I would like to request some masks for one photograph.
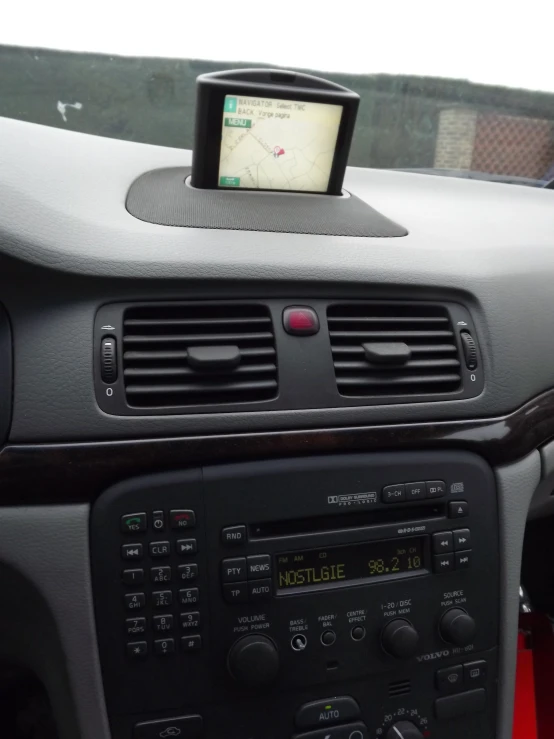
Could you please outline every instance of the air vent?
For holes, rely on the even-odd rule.
[[[267,308],[258,304],[163,304],[128,308],[124,313],[123,332],[123,368],[126,399],[130,406],[140,408],[218,405],[222,404],[265,401],[276,397],[278,388],[276,354],[271,317]]]
[[[389,697],[396,697],[406,695],[411,692],[411,685],[410,680],[400,680],[402,681],[391,682],[389,685]]]
[[[457,392],[461,387],[461,369],[458,349],[448,310],[443,306],[422,304],[361,303],[333,305],[328,308],[328,323],[337,384],[340,395],[348,397],[440,395]]]

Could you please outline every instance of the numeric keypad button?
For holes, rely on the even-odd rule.
[[[180,581],[186,581],[188,582],[196,580],[198,576],[198,564],[193,563],[187,564],[179,565],[177,569],[177,576]]]
[[[124,595],[124,601],[126,609],[131,611],[138,610],[142,610],[145,606],[146,601],[146,597],[144,593],[132,593]]]
[[[158,633],[165,633],[173,629],[174,621],[174,617],[170,613],[165,615],[157,615],[153,617],[152,622],[154,631]]]
[[[152,583],[166,583],[171,581],[171,567],[169,566],[152,567],[150,573]]]
[[[157,609],[162,608],[166,608],[171,606],[173,601],[173,596],[172,591],[168,590],[161,591],[156,591],[152,593],[153,606]]]

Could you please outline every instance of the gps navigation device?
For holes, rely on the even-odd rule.
[[[280,70],[247,69],[213,73],[200,76],[197,80],[196,124],[191,186],[202,189],[266,190],[340,195],[359,102],[357,94],[337,84],[310,75]]]

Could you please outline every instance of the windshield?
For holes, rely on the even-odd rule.
[[[192,148],[195,111],[195,79],[201,73],[242,67],[276,66],[304,71],[333,80],[359,93],[361,101],[349,164],[362,167],[397,168],[534,185],[554,179],[554,78],[548,60],[551,36],[547,3],[530,0],[516,10],[505,3],[469,0],[457,6],[434,1],[385,3],[335,4],[283,0],[279,4],[212,2],[193,8],[190,3],[168,1],[156,4],[97,1],[77,7],[66,0],[53,0],[42,4],[21,2],[4,14],[0,30],[0,115],[69,130],[171,147]]]

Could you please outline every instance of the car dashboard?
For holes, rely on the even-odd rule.
[[[24,665],[45,687],[60,738],[352,739],[511,738],[521,564],[527,521],[551,516],[554,467],[554,345],[551,340],[554,213],[550,190],[397,171],[348,168],[342,197],[234,192],[183,207],[192,153],[0,119],[0,508],[1,660]]]

